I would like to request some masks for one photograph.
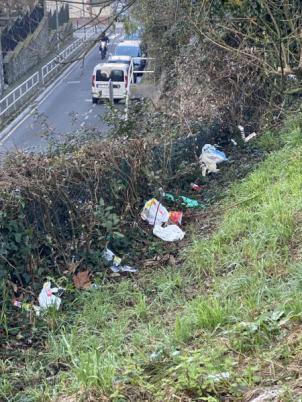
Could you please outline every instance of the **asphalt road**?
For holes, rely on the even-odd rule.
[[[106,134],[108,127],[103,120],[104,114],[108,108],[103,104],[92,104],[91,93],[91,79],[94,66],[100,62],[100,56],[97,46],[86,56],[84,63],[80,61],[75,63],[66,71],[62,73],[62,77],[57,80],[47,94],[39,101],[35,101],[31,107],[31,111],[28,112],[22,120],[13,122],[0,145],[0,149],[4,154],[8,151],[21,149],[28,151],[43,151],[47,148],[50,139],[55,142],[64,140],[70,134],[80,134],[82,130],[91,129],[95,129],[102,134]],[[112,37],[108,53],[112,52],[115,46],[118,41],[118,37]]]

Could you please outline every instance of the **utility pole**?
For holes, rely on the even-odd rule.
[[[58,4],[58,0],[56,0],[56,32],[57,48],[58,52],[60,49],[59,31],[59,17]]]

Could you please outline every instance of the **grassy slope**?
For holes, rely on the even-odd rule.
[[[11,363],[5,360],[0,368],[2,375],[0,395],[10,401],[55,400],[58,395],[74,395],[74,400],[103,400],[135,401],[244,400],[251,390],[279,385],[283,401],[293,401],[298,394],[302,345],[299,335],[302,331],[302,265],[301,261],[302,215],[302,149],[301,132],[297,124],[292,124],[284,138],[284,148],[272,153],[260,167],[246,179],[232,188],[223,206],[224,216],[220,226],[210,240],[196,239],[188,254],[185,266],[144,273],[135,278],[105,285],[99,290],[80,293],[68,312],[51,315],[48,320],[49,331],[44,352],[37,358],[34,350],[29,349],[24,353],[22,363],[26,369],[21,374],[14,370]],[[15,390],[21,384],[26,387],[17,396]]]

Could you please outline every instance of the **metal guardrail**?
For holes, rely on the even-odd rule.
[[[17,102],[32,91],[38,84],[44,85],[47,77],[59,67],[62,65],[61,63],[67,60],[71,54],[73,54],[76,50],[85,45],[87,40],[92,37],[95,33],[95,31],[92,31],[85,33],[85,37],[80,39],[76,40],[45,65],[38,71],[4,97],[0,99],[0,117],[2,116],[12,108],[16,109]]]
[[[0,116],[1,116],[12,107],[16,105],[17,101],[23,97],[39,84],[40,80],[39,72],[36,72],[30,77],[20,85],[0,100]]]
[[[66,48],[61,52],[54,58],[45,65],[42,67],[41,74],[42,83],[44,84],[45,80],[46,77],[61,65],[59,64],[61,63],[65,60],[76,50],[81,46],[83,45],[83,40],[79,39],[78,39]]]
[[[150,60],[155,60],[154,58],[142,57],[133,57],[130,64],[128,73],[131,78],[128,81],[127,88],[126,88],[125,109],[125,118],[126,122],[128,120],[129,112],[129,101],[131,93],[131,84],[135,83],[134,75],[139,73],[140,74],[148,74],[155,73],[155,71],[153,70],[135,70],[134,63],[134,61],[141,61],[143,60],[147,62]]]

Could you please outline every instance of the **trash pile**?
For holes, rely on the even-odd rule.
[[[151,226],[153,235],[165,242],[177,242],[183,240],[186,234],[182,227],[186,209],[195,210],[205,208],[204,204],[198,200],[182,195],[167,192],[160,188],[158,198],[151,198],[145,204],[140,214],[141,219]],[[85,248],[84,238],[85,218],[92,219],[94,230],[87,233],[99,233],[101,227],[101,239],[107,239],[100,247],[99,255],[103,261],[103,266],[108,268],[112,272],[111,276],[119,276],[138,272],[138,268],[127,264],[115,251],[116,247],[111,243],[113,230],[106,232],[108,227],[119,224],[118,216],[110,205],[106,207],[103,199],[95,208],[91,215],[89,204],[77,199],[78,194],[74,190],[73,195],[75,208],[81,208],[81,225],[78,225],[78,231],[81,235],[79,244]],[[38,317],[50,308],[57,310],[61,307],[61,295],[64,289],[59,287],[52,287],[49,278],[44,284],[37,298],[38,302],[26,303],[21,298],[15,297],[13,301],[13,306],[29,311],[33,310]],[[100,289],[99,285],[93,282],[93,266],[81,262],[86,258],[76,257],[76,263],[73,255],[69,253],[69,265],[64,273],[71,274],[72,281],[75,289],[82,290]],[[220,151],[214,145],[204,144],[199,160],[202,171],[202,176],[218,172],[217,165],[228,160],[224,152]],[[198,193],[202,191],[203,187],[198,181],[190,183],[191,191]],[[98,242],[92,237],[86,241],[98,248]],[[121,210],[124,215],[127,211],[127,205],[123,205],[121,200]],[[175,205],[170,211],[164,204]],[[48,196],[51,197],[52,191],[47,186]],[[131,199],[127,198],[128,204],[131,203]],[[132,162],[137,157],[135,153]],[[41,183],[47,183],[40,178]],[[46,190],[42,186],[43,194]],[[115,176],[112,180],[118,180]],[[133,191],[132,197],[136,196]],[[127,166],[132,164],[128,162]]]
[[[223,162],[228,160],[224,152],[217,150],[215,146],[209,144],[205,144],[202,149],[202,152],[199,158],[199,163],[202,169],[202,174],[204,177],[208,173],[214,173],[219,172],[219,169],[217,169],[217,164],[219,164]]]
[[[153,198],[146,202],[144,207],[141,213],[141,218],[148,223],[153,226],[153,234],[157,237],[165,241],[170,242],[181,240],[184,238],[185,234],[175,223],[175,221],[180,224],[182,219],[182,212],[173,211],[169,213],[167,209],[157,200],[158,199]],[[175,224],[168,224],[169,220]]]

